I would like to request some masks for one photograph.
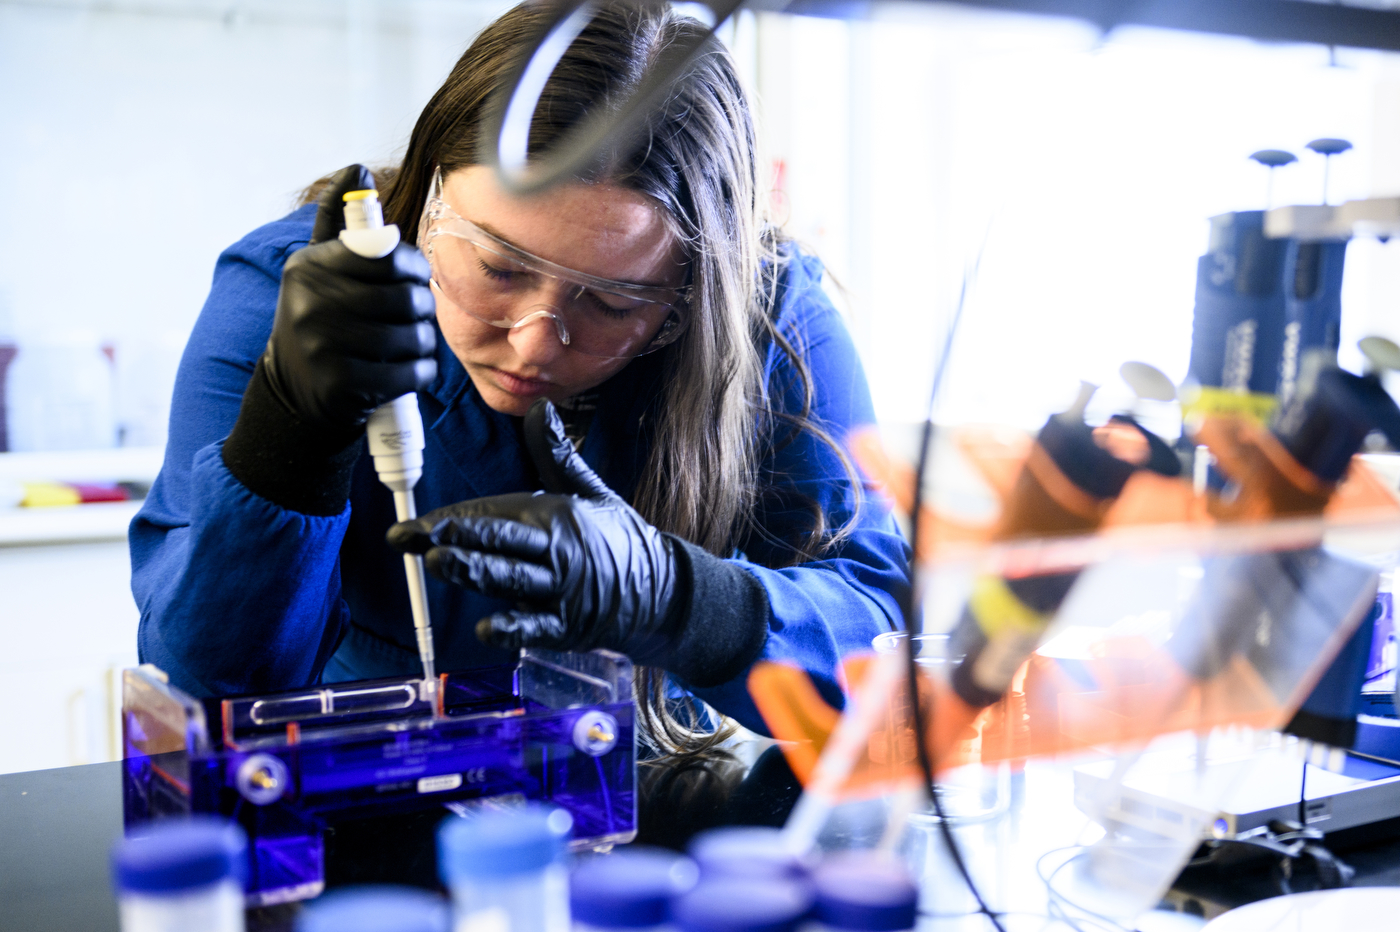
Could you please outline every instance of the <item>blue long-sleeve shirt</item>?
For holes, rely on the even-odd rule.
[[[315,682],[413,674],[419,666],[401,557],[386,546],[383,533],[395,521],[391,494],[379,483],[366,449],[356,463],[349,504],[341,514],[322,518],[285,509],[247,490],[224,465],[220,450],[237,417],[243,394],[271,330],[283,263],[309,240],[316,207],[309,205],[248,235],[218,258],[212,289],[185,350],[176,381],[165,462],[130,531],[133,590],[141,615],[138,639],[141,659],[165,669],[174,684],[201,696],[278,691]],[[771,489],[733,560],[760,581],[769,601],[768,635],[760,659],[790,662],[808,670],[824,694],[839,703],[838,664],[845,654],[869,648],[873,636],[898,626],[898,591],[907,584],[907,549],[886,509],[870,498],[856,511],[856,492],[834,450],[805,432],[773,452],[760,468]],[[438,338],[438,377],[419,397],[426,430],[424,475],[414,491],[419,513],[466,499],[540,488],[515,419],[488,408],[444,340]],[[779,289],[777,325],[801,352],[816,386],[812,415],[837,440],[874,419],[867,384],[847,331],[820,287],[820,264],[799,255],[786,265]],[[605,384],[580,454],[614,490],[630,499],[650,446],[646,405],[660,393],[665,374],[658,354],[635,360]],[[429,577],[428,596],[440,670],[511,662],[514,658],[475,639],[475,621],[509,604]],[[854,532],[822,560],[791,566],[789,544],[811,525],[810,502],[824,510],[830,528],[855,518]],[[752,729],[765,730],[745,687],[747,671],[732,681],[693,693]],[[788,357],[770,346],[764,369],[776,409],[801,410],[801,384]]]

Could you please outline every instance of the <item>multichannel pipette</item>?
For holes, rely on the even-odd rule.
[[[417,518],[416,505],[412,491],[422,474],[424,441],[424,431],[416,393],[407,393],[380,407],[371,414],[367,426],[369,448],[380,480],[393,494],[397,519],[401,522]],[[346,229],[340,233],[340,240],[352,251],[367,258],[382,258],[397,248],[401,236],[396,224],[385,225],[376,190],[350,191],[344,195]],[[436,688],[434,646],[426,596],[426,582],[422,556],[405,552],[404,558],[413,621],[423,670],[422,695],[426,700]]]

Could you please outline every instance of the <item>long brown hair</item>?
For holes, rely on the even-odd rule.
[[[778,329],[771,313],[787,252],[777,231],[766,225],[754,124],[733,60],[723,45],[712,39],[647,121],[636,146],[618,153],[583,182],[604,181],[648,195],[664,207],[689,260],[692,320],[683,337],[665,349],[664,371],[671,373],[656,413],[654,440],[631,503],[648,521],[725,558],[753,525],[761,457],[802,430],[810,431],[837,451],[859,496],[860,484],[843,450],[810,419],[813,387],[801,350]],[[508,71],[548,19],[545,5],[526,2],[503,15],[477,37],[424,109],[414,128],[401,166],[379,178],[386,221],[397,223],[406,241],[413,242],[435,167],[444,173],[488,161],[478,149],[481,125]],[[586,112],[630,96],[660,50],[678,39],[696,37],[706,28],[661,2],[602,2],[558,64],[541,95],[531,126],[530,151],[535,154],[555,144]],[[638,686],[643,726],[656,750],[669,753],[712,746],[730,733],[702,730],[692,707],[688,722],[679,721],[668,708],[662,672],[643,668]],[[775,413],[763,381],[763,353],[774,344],[791,360],[805,400],[800,411]],[[812,558],[846,535],[850,527],[830,528],[816,507],[806,539],[789,543],[792,563]]]

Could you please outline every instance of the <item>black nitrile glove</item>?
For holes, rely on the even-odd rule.
[[[496,598],[512,599],[525,607],[488,616],[477,623],[477,635],[484,642],[507,649],[533,646],[556,650],[613,649],[639,662],[664,667],[697,686],[715,685],[733,678],[755,659],[766,640],[768,605],[763,588],[747,572],[649,524],[591,470],[573,448],[551,403],[542,399],[534,404],[524,419],[526,444],[548,492],[510,494],[462,502],[392,527],[387,540],[396,549],[426,554],[426,567],[440,578]]]
[[[417,248],[404,242],[384,258],[370,259],[356,255],[337,238],[344,225],[344,193],[374,187],[373,175],[362,165],[352,165],[340,171],[322,194],[310,244],[291,255],[285,264],[271,336],[247,388],[237,423],[224,445],[223,458],[235,476],[253,491],[285,507],[313,514],[338,514],[348,497],[350,470],[359,448],[351,449],[372,410],[395,397],[427,387],[436,374],[434,300],[427,284],[431,270]]]
[[[373,260],[356,255],[337,238],[343,227],[344,193],[374,186],[372,175],[362,166],[354,165],[342,170],[321,197],[311,243],[291,256],[284,267],[275,320],[262,361],[272,393],[305,425],[333,435],[356,436],[374,409],[396,397],[425,388],[436,375],[434,316],[435,303],[428,284],[431,273],[426,259],[413,244],[401,243],[387,256]]]

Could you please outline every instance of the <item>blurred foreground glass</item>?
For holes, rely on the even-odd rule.
[[[941,772],[937,784],[943,815],[953,824],[961,825],[988,821],[1006,813],[1010,799],[1010,764],[1005,759],[983,764],[981,751],[986,732],[987,716],[968,729],[957,757],[970,763]],[[950,654],[950,637],[946,634],[923,634],[914,637],[918,652],[916,660],[925,673],[938,676],[946,680],[952,668],[963,657]],[[872,643],[876,652],[882,654],[903,651],[907,632],[889,632],[876,637]],[[939,817],[931,805],[909,815],[909,825],[916,831],[935,831]]]

